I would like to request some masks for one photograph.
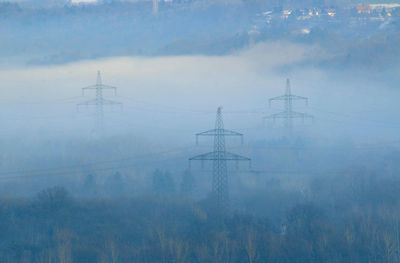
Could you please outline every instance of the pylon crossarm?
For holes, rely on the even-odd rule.
[[[196,134],[196,136],[213,136],[217,135],[232,136],[243,136],[243,134],[233,131],[225,129],[213,129],[208,131],[207,131]]]
[[[106,85],[102,84],[100,85],[102,89],[109,89],[114,90],[115,96],[117,92],[117,87]]]
[[[104,89],[117,89],[117,87],[107,85],[101,84],[100,86]]]
[[[251,161],[251,159],[247,157],[246,157],[236,154],[228,152],[225,152],[225,160],[230,161]]]
[[[117,87],[101,84],[95,84],[97,85],[92,85],[85,87],[82,88],[82,92],[84,92],[86,90],[95,90],[99,88],[104,89],[112,89],[116,91],[117,89]]]
[[[288,95],[284,95],[276,97],[269,99],[270,104],[273,101],[283,100],[283,101],[288,99],[295,100],[306,100],[307,102],[308,98],[296,95],[290,94]]]
[[[96,85],[93,85],[89,86],[82,88],[82,96],[84,96],[85,92],[85,90],[95,90],[97,88]]]
[[[89,85],[91,86],[83,87],[82,90],[91,89],[96,89],[97,87],[97,85]]]
[[[308,98],[304,97],[291,94],[290,93],[289,97],[294,100],[308,100]]]
[[[281,95],[283,96],[280,96],[269,99],[269,103],[274,102],[272,101],[282,100],[286,100],[287,98],[287,96],[285,95]]]
[[[117,87],[107,85],[101,84],[94,84],[96,85],[92,85],[81,88],[84,89],[95,89],[101,87],[99,88],[106,89],[117,89]]]
[[[199,161],[210,160],[214,160],[216,157],[215,152],[210,152],[208,153],[207,153],[195,156],[191,158],[189,158],[189,161]]]
[[[288,95],[289,98],[293,100],[304,100],[308,101],[308,98],[300,96],[294,95],[290,94],[292,95]]]
[[[314,118],[313,116],[308,114],[291,111],[289,112],[282,112],[274,114],[264,117],[264,119],[270,119],[287,118]]]
[[[250,161],[251,159],[246,157],[228,152],[210,152],[208,153],[207,153],[192,157],[193,158],[189,158],[189,161],[205,161],[216,160],[237,161]]]

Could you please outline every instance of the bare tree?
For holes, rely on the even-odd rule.
[[[57,253],[57,255],[58,263],[71,263],[72,261],[72,255],[71,244],[72,234],[69,232],[65,230],[56,230]]]
[[[257,262],[255,261],[258,259],[259,255],[257,247],[257,234],[256,230],[252,227],[247,227],[244,234],[245,235],[244,238],[243,243],[244,241],[244,248],[246,252],[248,260],[249,263]]]

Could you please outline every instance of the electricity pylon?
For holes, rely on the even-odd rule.
[[[109,100],[103,98],[103,90],[108,90],[106,89],[114,90],[115,96],[117,88],[112,86],[103,85],[100,70],[97,73],[97,79],[96,84],[82,88],[82,96],[84,95],[86,90],[95,90],[96,95],[95,99],[84,102],[77,105],[78,107],[83,106],[95,106],[95,127],[94,129],[96,134],[99,135],[103,134],[104,128],[104,112],[103,105],[117,105],[122,106],[122,103],[116,102]]]
[[[274,114],[264,117],[264,119],[273,119],[274,123],[278,119],[283,119],[284,123],[284,127],[287,139],[291,137],[293,130],[293,119],[300,118],[304,123],[304,119],[308,118],[309,119],[315,118],[311,115],[304,113],[297,112],[293,111],[293,101],[297,100],[301,100],[305,101],[306,105],[308,105],[308,98],[295,95],[291,93],[290,81],[291,80],[287,79],[286,84],[286,90],[284,95],[272,98],[269,101],[270,106],[273,101],[284,101],[284,111],[279,113]]]
[[[243,138],[243,134],[230,130],[224,129],[223,119],[222,118],[221,107],[219,107],[217,111],[215,126],[215,129],[196,134],[196,139],[200,136],[214,136],[214,151],[189,158],[189,162],[194,161],[201,161],[203,165],[204,161],[213,161],[213,170],[212,193],[218,209],[225,211],[229,208],[229,197],[228,176],[227,161],[236,161],[237,166],[240,161],[248,161],[251,166],[251,159],[246,157],[231,153],[226,151],[225,146],[225,136],[238,136]]]

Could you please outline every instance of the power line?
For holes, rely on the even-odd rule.
[[[2,175],[14,174],[23,173],[34,173],[45,172],[49,171],[69,169],[76,168],[81,168],[88,167],[96,165],[100,165],[104,164],[128,161],[135,160],[138,158],[145,158],[150,156],[166,154],[166,153],[170,153],[183,150],[186,149],[192,148],[195,146],[185,146],[187,147],[182,147],[170,150],[154,153],[152,153],[125,158],[112,160],[107,160],[105,161],[88,163],[81,165],[63,166],[45,169],[41,169],[23,170],[6,172],[0,173],[0,177]]]
[[[374,120],[362,118],[352,115],[348,113],[344,113],[326,110],[314,107],[309,107],[312,109],[321,112],[327,113],[333,115],[344,117],[346,117],[350,119],[359,121],[363,122],[367,122],[377,124],[381,124],[395,126],[399,126],[400,128],[400,123],[385,122],[385,121],[378,120]]]
[[[77,169],[90,168],[90,171],[100,171],[127,168],[136,166],[136,164],[130,164],[110,167],[100,168],[91,168],[91,166],[107,164],[118,163],[128,161],[141,159],[158,155],[161,155],[174,152],[182,152],[186,149],[193,148],[193,146],[185,146],[187,147],[182,147],[171,150],[154,153],[151,153],[143,155],[138,155],[133,157],[114,160],[90,163],[81,165],[73,165],[69,166],[57,167],[46,169],[37,169],[27,170],[13,171],[0,173],[0,179],[8,179],[24,177],[34,177],[39,175],[36,174],[41,173],[39,176],[47,176],[52,175],[69,174],[75,172],[82,172]],[[155,162],[152,159],[151,162]],[[8,175],[14,175],[12,176],[6,176]]]

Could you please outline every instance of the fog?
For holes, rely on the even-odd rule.
[[[94,5],[68,6],[61,1],[53,6],[46,3],[1,4],[0,49],[0,229],[4,236],[0,249],[0,262],[291,262],[399,262],[400,146],[400,118],[398,113],[400,54],[398,33],[400,9],[370,9],[339,1],[322,3],[279,1],[240,3],[160,2],[159,14],[151,13],[150,2],[113,2]],[[237,157],[229,155],[225,175],[225,162],[216,159],[224,143],[219,136],[200,136],[196,144],[196,134],[216,128],[217,110],[221,106],[224,128],[243,134],[243,144],[239,137],[225,136],[225,149],[249,162],[229,162]],[[286,79],[290,79],[292,93],[309,100],[292,100],[293,111],[314,117],[293,119],[293,130],[286,129],[283,119],[264,118],[285,111],[284,101],[268,101],[285,93]],[[103,127],[93,105],[81,105],[96,98],[96,90],[81,90],[94,84],[99,70],[103,84],[118,88],[103,90],[104,99],[123,104],[104,105]],[[213,151],[212,155],[198,162],[189,158]],[[215,179],[222,174],[227,176],[219,181]],[[226,183],[226,192],[218,189]]]
[[[242,146],[239,140],[227,138],[227,148],[247,154],[254,159],[252,169],[256,171],[291,172],[321,172],[344,169],[352,165],[372,165],[363,152],[365,148],[372,152],[398,149],[399,118],[396,113],[398,92],[396,78],[391,71],[382,72],[379,76],[358,70],[352,72],[322,68],[315,65],[303,66],[304,62],[318,55],[322,60],[324,55],[317,46],[303,45],[284,42],[267,42],[254,45],[228,55],[220,56],[119,57],[48,66],[25,66],[16,64],[11,67],[3,67],[0,72],[2,105],[1,110],[4,159],[2,167],[5,177],[9,177],[8,172],[23,172],[38,169],[56,169],[49,172],[59,172],[58,167],[71,169],[79,176],[83,176],[89,170],[104,169],[104,161],[108,169],[129,164],[128,170],[130,174],[139,174],[143,171],[150,172],[158,167],[166,167],[180,173],[188,167],[187,160],[192,154],[211,151],[213,140],[205,138],[196,147],[194,134],[214,128],[216,108],[222,105],[225,128],[244,133],[245,142]],[[267,99],[284,94],[286,78],[290,78],[294,94],[309,98],[309,103],[294,102],[294,110],[314,115],[314,121],[295,121],[295,140],[303,141],[305,160],[297,160],[293,166],[281,166],[289,153],[279,150],[288,146],[279,142],[284,136],[283,122],[278,119],[274,122],[270,120],[263,121],[263,117],[282,111],[284,107],[283,103],[276,102],[269,106]],[[101,71],[104,84],[119,87],[116,96],[110,91],[105,91],[106,98],[123,104],[123,108],[105,105],[105,132],[100,140],[95,134],[95,113],[93,108],[77,107],[78,103],[94,98],[94,92],[87,92],[81,97],[81,88],[95,83],[97,70]],[[350,151],[358,152],[363,157],[341,154]],[[281,158],[269,156],[275,150]],[[205,183],[203,196],[208,192]],[[41,188],[41,180],[34,180]],[[332,152],[339,155],[332,158]],[[322,163],[316,168],[314,163]]]
[[[112,92],[104,93],[110,99],[124,104],[123,110],[113,107],[106,108],[106,123],[109,134],[131,134],[161,143],[181,144],[189,142],[194,132],[213,126],[215,111],[218,106],[223,106],[226,126],[253,134],[248,140],[270,139],[277,135],[279,123],[262,127],[262,117],[283,110],[283,104],[276,103],[268,107],[268,99],[285,93],[285,78],[291,78],[293,94],[309,97],[309,106],[295,102],[296,111],[306,112],[315,116],[315,123],[300,124],[298,129],[303,135],[327,140],[346,139],[355,143],[369,142],[373,139],[374,143],[396,140],[398,129],[398,117],[396,113],[397,79],[391,72],[384,72],[378,76],[371,76],[370,72],[327,70],[312,66],[297,66],[303,61],[309,59],[315,47],[276,42],[259,44],[226,56],[187,56],[150,58],[140,57],[120,57],[54,66],[15,66],[11,69],[3,67],[0,73],[2,84],[1,92],[3,121],[14,123],[2,126],[2,133],[12,137],[13,128],[22,127],[27,136],[44,132],[49,135],[62,132],[66,136],[85,136],[91,128],[90,115],[94,111],[81,109],[78,113],[76,104],[94,97],[94,93],[86,92],[84,97],[80,97],[82,87],[95,84],[97,70],[102,71],[103,83],[118,87],[117,97]]]

